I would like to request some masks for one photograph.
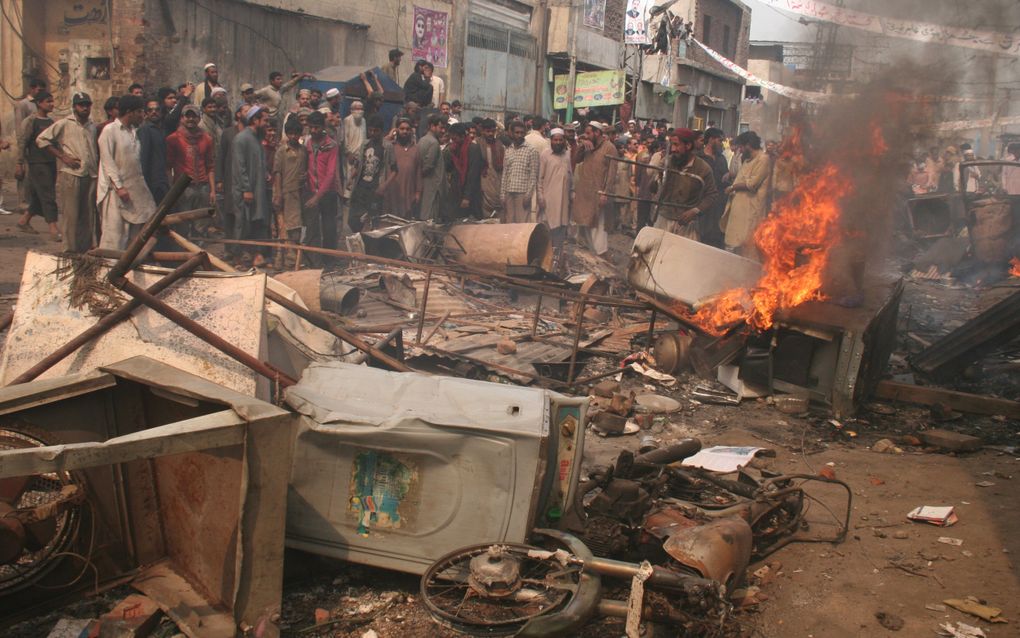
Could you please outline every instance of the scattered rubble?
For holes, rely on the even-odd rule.
[[[915,315],[918,284],[874,280],[858,309],[814,300],[777,317],[776,327],[761,332],[735,321],[720,335],[691,323],[691,314],[705,299],[760,272],[756,263],[645,228],[635,241],[626,280],[616,265],[572,246],[555,275],[543,225],[470,224],[446,229],[393,218],[385,231],[366,233],[356,251],[320,251],[337,260],[335,270],[301,269],[283,273],[239,272],[157,221],[123,254],[59,257],[30,253],[17,308],[7,317],[0,406],[22,416],[3,426],[6,433],[28,424],[48,435],[0,450],[0,485],[47,472],[63,480],[48,490],[49,510],[19,503],[18,560],[58,565],[46,578],[74,596],[124,578],[143,594],[121,592],[78,620],[62,617],[54,633],[91,626],[200,635],[195,627],[256,632],[269,626],[308,635],[454,635],[453,631],[493,623],[552,622],[571,590],[588,607],[574,620],[621,634],[629,618],[662,623],[694,635],[766,605],[776,579],[804,572],[765,559],[794,540],[841,542],[848,535],[852,493],[906,488],[884,472],[852,487],[843,481],[847,467],[815,454],[843,447],[869,448],[889,463],[938,452],[975,454],[995,442],[1001,454],[1016,455],[1015,421],[1020,415],[1015,388],[984,394],[971,368],[988,363],[996,375],[1009,373],[1011,333],[983,331],[990,309],[941,336]],[[330,580],[302,601],[280,592],[285,522],[288,547],[423,576],[420,598],[414,585],[391,591]],[[79,441],[46,410],[97,399],[113,409],[111,429]],[[690,432],[723,433],[726,411],[758,410],[772,421],[750,432],[761,439],[694,450]],[[846,515],[806,530],[807,483],[847,490]],[[926,529],[890,530],[901,511],[863,515],[867,539],[906,549]],[[877,569],[942,581],[932,568],[904,550]],[[1002,623],[1001,611],[973,597],[944,600],[944,606]],[[586,467],[585,441],[628,449],[609,466]],[[957,507],[913,510],[907,517],[943,526],[955,523]],[[453,610],[432,588],[438,586],[473,592],[469,610]],[[968,550],[948,550],[928,562],[983,556],[966,533]],[[786,474],[771,466],[785,449],[807,468]],[[727,276],[663,279],[663,269],[680,267]],[[883,610],[874,619],[891,632],[915,624]],[[551,578],[543,587],[514,575],[531,563]],[[177,254],[146,249],[156,233],[182,247]],[[18,610],[27,593],[3,590],[5,609]],[[168,512],[172,486],[194,501]],[[582,586],[586,575],[606,580],[595,599]],[[115,542],[92,547],[86,521]],[[226,533],[225,521],[244,538],[265,538],[256,550]],[[492,232],[504,235],[508,254],[492,255]],[[974,635],[966,625],[945,623],[946,635]],[[963,539],[930,536],[926,542],[961,547]],[[202,456],[202,463],[173,465],[170,456]],[[114,467],[112,482],[94,479],[98,466]],[[24,517],[61,521],[53,532]],[[100,519],[98,510],[111,504],[124,513]],[[720,537],[738,538],[740,547],[722,547]],[[250,507],[284,516],[248,516]],[[87,558],[60,561],[62,549]],[[1016,294],[991,307],[1000,315]],[[158,529],[160,543],[138,542]],[[87,474],[89,493],[73,489]],[[206,541],[184,552],[193,537]]]

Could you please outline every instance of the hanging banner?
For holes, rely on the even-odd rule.
[[[640,45],[651,44],[651,38],[648,31],[649,21],[649,10],[652,0],[628,0],[625,15],[624,36],[626,44],[636,44]]]
[[[994,120],[989,118],[978,120],[955,121],[943,122],[939,123],[934,126],[935,131],[941,133],[976,130],[996,126],[1007,126],[1020,124],[1020,116],[1008,116]]]
[[[412,57],[416,60],[423,59],[430,62],[437,67],[447,67],[448,13],[414,6],[413,10],[414,26],[412,37]]]
[[[618,105],[624,103],[624,83],[625,79],[623,70],[611,70],[594,72],[576,73],[575,86],[574,108],[585,107]],[[555,75],[554,80],[554,109],[566,109],[568,104],[569,80],[569,75]]]
[[[771,7],[823,21],[887,36],[913,40],[920,42],[942,44],[1020,56],[1020,36],[1002,32],[943,26],[934,24],[896,19],[855,11],[816,0],[759,0]]]
[[[711,57],[723,65],[726,69],[752,83],[789,98],[815,103],[825,103],[833,96],[829,94],[801,90],[762,79],[739,66],[699,41],[693,37],[689,39],[699,46]]]
[[[584,16],[583,21],[585,26],[600,30],[604,30],[605,16],[605,8],[606,0],[584,0]]]

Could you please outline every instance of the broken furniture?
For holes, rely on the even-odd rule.
[[[892,280],[872,280],[865,285],[863,302],[857,307],[849,308],[829,302],[808,302],[778,315],[774,339],[775,344],[770,355],[771,383],[762,383],[768,379],[765,364],[751,361],[746,354],[741,363],[741,377],[744,381],[789,393],[801,395],[829,407],[837,418],[853,415],[857,408],[874,390],[882,376],[895,346],[897,322],[903,287],[902,279]]]
[[[295,416],[281,409],[141,355],[85,373],[0,388],[0,487],[8,514],[35,510],[37,520],[29,522],[15,556],[7,539],[0,574],[0,607],[3,624],[51,609],[53,602],[86,590],[128,580],[157,603],[189,638],[231,638],[259,626],[267,637],[279,635],[274,620],[280,609],[286,485]],[[55,504],[50,517],[39,517],[40,505]],[[75,490],[79,495],[74,500],[61,497]]]
[[[582,457],[587,398],[570,398],[546,390],[412,373],[397,373],[340,363],[310,365],[300,383],[286,390],[286,403],[302,415],[296,438],[287,515],[287,544],[291,547],[354,562],[421,574],[435,559],[458,547],[478,542],[524,542],[535,526],[554,526],[572,507]]]
[[[726,251],[652,227],[644,227],[638,234],[634,241],[627,274],[628,281],[636,289],[654,297],[665,297],[682,302],[697,309],[699,305],[715,295],[734,288],[752,288],[761,276],[761,264]]]
[[[1020,196],[1007,194],[1002,189],[1002,173],[1007,169],[1020,170],[1020,163],[1002,160],[976,160],[961,162],[958,167],[957,192],[928,194],[908,200],[907,209],[912,233],[918,240],[957,236],[966,227],[972,256],[979,262],[1004,266],[1009,259],[1020,254]],[[967,189],[973,186],[972,171],[979,171],[978,192]]]
[[[963,197],[958,193],[942,194],[932,193],[918,196],[907,200],[908,220],[912,234],[919,239],[932,239],[953,236],[965,221]]]
[[[909,360],[913,368],[935,379],[946,379],[963,372],[966,367],[983,356],[1009,343],[1020,334],[1020,292],[1015,292],[1000,301],[940,339]]]
[[[0,382],[7,384],[86,371],[141,354],[160,360],[244,394],[269,400],[274,390],[269,380],[238,360],[216,348],[181,325],[105,283],[114,261],[90,256],[55,256],[31,251],[26,256],[18,302],[0,361]],[[300,302],[294,290],[258,272],[226,273],[191,270],[158,293],[161,301],[252,358],[266,360],[289,377],[297,377],[308,362],[336,358],[344,355],[340,340],[266,297]],[[178,271],[152,266],[138,266],[126,274],[127,281],[140,288],[154,290]],[[93,335],[56,360],[50,358],[58,347],[87,332]],[[131,304],[133,309],[125,313],[115,308]],[[121,314],[119,322],[110,323],[108,318]],[[106,330],[95,330],[101,324],[106,324]],[[43,360],[49,364],[39,369]]]
[[[665,372],[676,372],[690,364],[700,376],[723,382],[740,397],[780,391],[807,397],[830,408],[837,417],[853,414],[856,405],[874,389],[893,349],[902,281],[871,281],[864,287],[862,304],[851,309],[829,302],[811,301],[777,314],[774,328],[759,334],[744,326],[730,326],[719,335],[708,335],[690,321],[690,313],[717,295],[735,289],[751,290],[760,281],[761,265],[753,261],[662,230],[645,227],[634,240],[627,278],[652,306],[696,333],[692,339],[683,330],[670,337],[661,336],[655,345],[656,359],[661,357]]]

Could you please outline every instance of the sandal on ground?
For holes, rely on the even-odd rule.
[[[16,225],[18,229],[22,232],[29,234],[39,234],[39,231],[33,228],[30,223],[23,223],[18,222]]]

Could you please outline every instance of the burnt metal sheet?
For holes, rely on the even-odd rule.
[[[1008,343],[1020,335],[1020,292],[1016,292],[998,302],[937,341],[920,353],[912,357],[911,363],[914,368],[935,378],[946,378],[963,370],[966,366],[992,351]]]
[[[89,370],[139,355],[146,355],[250,396],[269,397],[269,387],[256,373],[149,308],[140,308],[131,317],[41,374],[39,379],[52,378]],[[93,325],[98,319],[86,308],[71,308],[69,301],[71,282],[56,275],[60,257],[30,251],[26,257],[18,303],[0,362],[0,382],[6,384],[54,350],[57,346]],[[180,281],[159,296],[162,300],[249,354],[262,358],[266,342],[264,302],[266,279],[264,274],[193,276]],[[169,270],[148,268],[128,273],[129,280],[147,288]],[[102,267],[98,277],[105,277],[107,267]]]
[[[761,265],[755,261],[658,229],[647,227],[641,230],[634,241],[628,272],[628,281],[638,290],[654,296],[663,296],[694,306],[717,294],[733,288],[750,288],[760,279]]]
[[[516,342],[516,353],[506,354],[499,353],[495,344],[507,338],[507,336],[488,332],[477,334],[461,336],[444,342],[438,341],[430,343],[431,346],[454,355],[460,354],[482,361],[540,376],[549,376],[547,366],[566,363],[570,358],[573,348],[568,344],[560,344],[547,341],[524,341]],[[496,374],[512,378],[520,382],[529,382],[529,379],[495,368],[490,368]],[[443,352],[438,352],[439,356],[443,356]]]
[[[815,340],[815,347],[809,361],[804,362],[810,377],[815,380],[813,387],[806,388],[775,378],[772,387],[786,391],[808,391],[814,399],[830,405],[836,417],[853,415],[858,404],[874,390],[884,371],[895,344],[897,318],[903,290],[902,278],[892,281],[871,281],[864,287],[864,302],[858,308],[847,308],[826,302],[808,302],[777,317],[777,329],[787,328],[801,332]]]
[[[410,324],[418,318],[424,289],[425,273],[417,270],[395,268],[375,269],[337,276],[336,280],[359,288],[364,292],[358,306],[358,313],[344,318],[353,326],[361,328],[393,326],[403,323]],[[427,322],[439,318],[448,312],[453,316],[483,311],[485,306],[458,289],[455,278],[435,272],[430,286],[427,310]],[[394,275],[400,278],[408,276],[416,292],[415,307],[399,305],[386,297],[386,293],[379,287],[379,278],[385,274]]]

